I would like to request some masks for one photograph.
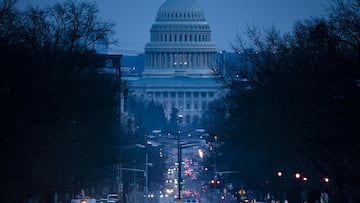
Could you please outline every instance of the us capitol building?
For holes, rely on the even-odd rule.
[[[211,31],[204,14],[203,10],[195,0],[168,0],[162,4],[157,13],[155,21],[150,30],[150,42],[145,45],[145,57],[144,70],[139,80],[128,80],[132,96],[149,101],[162,104],[165,112],[165,116],[169,119],[173,108],[178,109],[178,116],[182,118],[182,124],[187,125],[196,122],[200,119],[202,111],[205,110],[210,102],[220,97],[225,93],[221,83],[215,79],[213,71],[216,67],[216,47],[211,41]]]

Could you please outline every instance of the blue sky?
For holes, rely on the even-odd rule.
[[[324,6],[328,5],[331,0],[220,0],[196,0],[202,7],[212,31],[212,42],[216,45],[218,50],[224,50],[231,51],[230,43],[233,42],[237,33],[243,34],[245,29],[248,24],[254,24],[260,27],[269,27],[273,24],[283,32],[291,31],[293,24],[296,20],[302,20],[310,17],[325,16]],[[119,42],[118,46],[113,50],[127,54],[131,54],[143,52],[145,44],[150,41],[150,28],[155,19],[157,11],[165,0],[84,0],[82,1],[96,2],[99,8],[101,17],[106,20],[110,20],[116,24],[115,31]],[[53,3],[56,0],[18,0],[20,6],[34,5],[42,7]]]

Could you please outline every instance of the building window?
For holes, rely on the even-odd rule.
[[[178,61],[176,52],[173,56],[173,65],[177,65]]]
[[[190,115],[186,115],[185,120],[186,123],[189,124],[190,124],[191,120],[191,116]]]
[[[206,102],[202,102],[202,109],[205,110],[207,106],[207,103]]]
[[[188,58],[187,54],[184,54],[183,57],[183,63],[184,65],[188,65],[188,61],[187,56]]]

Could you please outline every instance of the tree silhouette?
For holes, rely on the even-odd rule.
[[[351,162],[360,154],[359,141],[359,93],[358,80],[360,75],[359,70],[358,50],[357,39],[360,35],[357,23],[359,19],[358,11],[359,6],[357,1],[334,1],[330,7],[328,16],[323,18],[314,18],[303,21],[295,22],[293,32],[282,34],[274,27],[262,31],[255,26],[248,26],[247,33],[250,43],[246,44],[244,40],[238,37],[233,46],[235,52],[240,54],[243,62],[237,72],[230,72],[224,80],[230,89],[230,94],[224,100],[223,116],[226,120],[224,125],[226,130],[220,132],[227,143],[223,150],[228,155],[243,154],[243,156],[230,156],[228,165],[233,165],[235,159],[242,163],[247,160],[246,167],[239,164],[240,168],[250,176],[257,169],[257,174],[264,174],[263,179],[271,179],[271,175],[280,168],[290,171],[299,170],[312,174],[311,186],[319,189],[321,177],[328,176],[332,178],[331,186],[333,190],[331,198],[336,202],[348,198],[354,200],[359,189],[357,182],[360,178],[357,172],[358,163]],[[241,72],[239,79],[230,76]]]
[[[45,9],[29,8],[22,12],[15,9],[15,1],[9,0],[2,0],[0,8],[1,22],[0,37],[1,69],[0,84],[1,116],[1,151],[2,163],[0,181],[7,186],[0,191],[0,202],[13,201],[23,201],[32,196],[39,196],[41,202],[50,202],[55,192],[62,193],[75,194],[77,188],[94,185],[109,177],[111,169],[111,158],[109,150],[112,144],[112,124],[115,118],[112,86],[111,82],[97,73],[95,64],[96,60],[92,45],[101,39],[110,40],[112,29],[112,24],[100,20],[97,15],[98,11],[95,4],[67,1],[63,3],[57,3]]]

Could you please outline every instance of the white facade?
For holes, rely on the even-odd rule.
[[[182,115],[184,124],[188,124],[200,118],[202,111],[207,108],[208,104],[215,99],[223,95],[221,82],[215,80],[213,76],[213,69],[216,68],[216,48],[211,41],[211,32],[210,27],[206,21],[204,13],[198,3],[194,0],[167,0],[158,10],[155,22],[150,29],[151,39],[149,43],[145,46],[145,67],[141,78],[130,83],[133,95],[137,97],[155,101],[162,104],[168,119],[172,108],[178,108],[180,117]]]

